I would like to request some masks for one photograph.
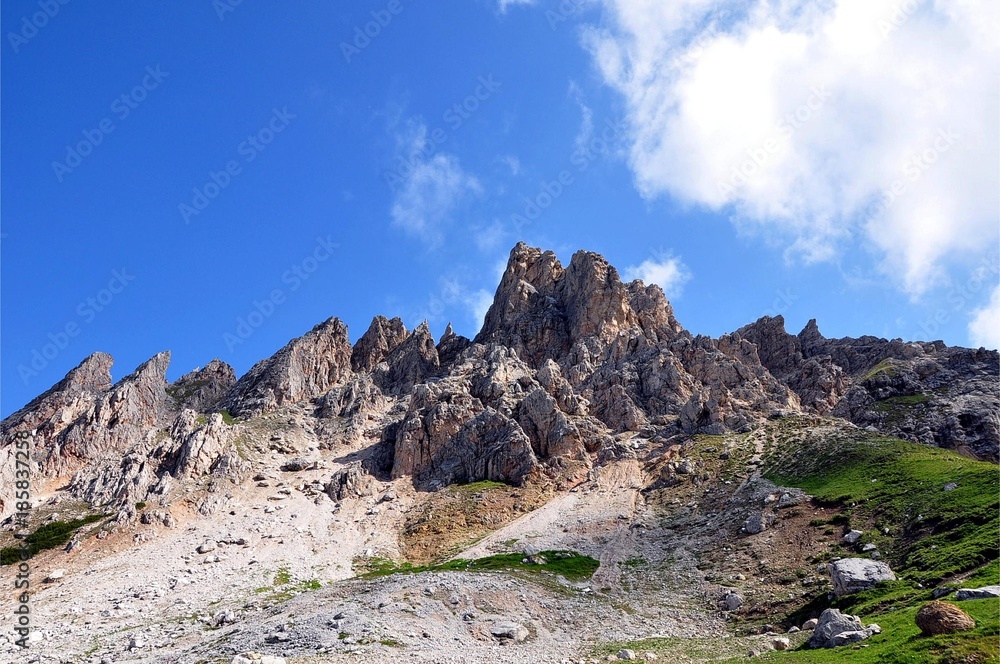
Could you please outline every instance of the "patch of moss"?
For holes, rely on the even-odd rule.
[[[883,360],[869,370],[860,380],[865,381],[870,380],[881,373],[885,373],[887,376],[891,377],[895,375],[897,369],[891,358]]]
[[[367,560],[367,570],[361,578],[374,578],[399,573],[416,573],[432,571],[473,571],[477,572],[494,571],[525,571],[533,573],[546,572],[563,577],[571,581],[584,581],[590,578],[600,565],[599,561],[585,555],[570,551],[560,550],[551,550],[542,552],[529,558],[520,553],[501,554],[478,559],[455,559],[438,565],[414,566],[409,563],[397,564],[389,559],[377,558]]]
[[[42,551],[52,549],[65,544],[78,529],[84,526],[102,520],[106,515],[95,514],[69,521],[54,521],[41,526],[32,533],[24,538],[29,558]],[[10,565],[21,560],[22,547],[6,547],[0,550],[0,565]]]

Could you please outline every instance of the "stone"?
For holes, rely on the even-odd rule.
[[[787,650],[790,646],[790,639],[783,637],[777,637],[779,638],[774,638],[771,642],[772,647],[776,650],[781,651]]]
[[[814,630],[818,623],[818,619],[814,618],[808,620],[804,622],[801,628],[804,631]]]
[[[51,583],[63,579],[65,575],[65,569],[57,569],[50,572],[44,580],[47,583]]]
[[[848,544],[854,544],[858,542],[861,538],[865,532],[858,530],[851,530],[843,536],[843,541]]]
[[[509,621],[500,621],[493,624],[490,629],[490,633],[499,640],[507,640],[515,642],[520,642],[525,640],[529,635],[528,629],[517,623]]]
[[[739,610],[743,605],[745,601],[743,597],[738,592],[729,592],[723,596],[721,602],[725,611],[732,612]]]
[[[618,660],[636,660],[637,656],[634,650],[628,649],[621,649],[616,655]]]
[[[830,648],[862,640],[882,631],[877,625],[872,625],[866,628],[858,617],[845,614],[836,609],[826,609],[820,616],[807,645],[813,648]]]
[[[759,534],[765,530],[776,521],[776,516],[767,512],[756,512],[749,517],[744,523],[744,528],[748,534]]]
[[[200,554],[204,554],[208,553],[217,549],[217,542],[214,540],[205,540],[202,544],[197,547],[196,551]]]
[[[956,591],[956,600],[963,601],[973,599],[987,599],[1000,597],[1000,585],[992,585],[973,589],[967,588],[962,588]]]
[[[831,563],[829,569],[835,595],[840,596],[848,595],[868,589],[883,581],[895,580],[896,576],[887,564],[877,561],[860,558],[844,558]]]
[[[970,630],[974,628],[976,623],[970,616],[957,606],[939,601],[932,601],[920,608],[915,617],[916,625],[924,635],[938,635]]]

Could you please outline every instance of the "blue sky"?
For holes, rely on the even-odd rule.
[[[2,415],[12,413],[95,350],[114,355],[116,380],[160,350],[173,350],[172,379],[219,356],[240,373],[330,315],[344,319],[356,340],[376,314],[399,315],[411,328],[426,318],[437,336],[451,320],[459,333],[474,336],[511,246],[519,240],[554,250],[565,261],[581,247],[603,253],[625,276],[657,281],[666,289],[683,326],[715,337],[768,314],[782,313],[793,332],[815,316],[824,334],[944,339],[948,344],[996,346],[1000,324],[997,230],[997,9],[988,2],[922,3],[902,12],[893,2],[760,3],[569,0],[562,2],[476,0],[270,3],[228,0],[157,3],[6,0],[2,6],[2,203],[2,375]]]

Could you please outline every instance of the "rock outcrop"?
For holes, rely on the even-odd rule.
[[[625,282],[601,255],[579,250],[565,268],[554,254],[520,243],[514,247],[481,331],[472,342],[448,327],[436,343],[426,322],[409,332],[400,319],[377,316],[353,347],[343,322],[332,317],[255,365],[237,381],[231,367],[218,359],[168,385],[165,377],[170,353],[157,355],[112,386],[109,355],[92,354],[55,386],[3,421],[0,479],[13,477],[12,438],[17,431],[35,431],[33,462],[43,478],[72,477],[71,491],[88,501],[124,504],[170,490],[171,483],[211,476],[240,477],[245,469],[237,445],[239,427],[277,427],[275,417],[295,425],[306,417],[319,449],[350,445],[370,477],[410,477],[419,489],[486,479],[519,484],[536,475],[586,472],[609,459],[635,453],[621,442],[641,433],[645,439],[749,431],[773,415],[802,411],[843,416],[856,423],[926,443],[954,447],[976,457],[997,460],[998,420],[997,353],[875,338],[826,340],[812,320],[798,336],[786,334],[782,318],[764,318],[720,339],[693,335],[681,327],[659,286]],[[776,506],[754,500],[744,528],[757,534],[774,523]],[[264,444],[277,451],[304,452],[277,434]],[[11,512],[9,490],[0,490],[3,515]],[[678,460],[672,469],[690,475],[695,467]],[[857,585],[845,569],[841,590]]]
[[[204,412],[212,409],[226,394],[236,382],[236,377],[232,367],[219,359],[214,359],[206,366],[186,374],[165,389],[170,399],[170,406],[177,411],[187,408],[199,412]]]
[[[253,416],[272,410],[280,406],[316,397],[343,382],[351,375],[352,351],[347,328],[339,319],[331,318],[301,337],[291,341],[273,356],[256,364],[233,386],[219,406],[235,416]]]
[[[972,457],[996,462],[1000,460],[1000,356],[996,351],[949,347],[940,342],[908,342],[871,337],[832,339],[823,338],[814,319],[796,336],[786,333],[782,316],[762,318],[737,333],[755,344],[761,361],[772,374],[797,393],[804,409],[821,414],[831,414],[912,441],[954,449]]]

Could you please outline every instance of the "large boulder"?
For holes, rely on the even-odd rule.
[[[973,589],[967,588],[959,589],[956,593],[956,599],[960,601],[975,599],[988,599],[1000,597],[1000,585],[992,585]]]
[[[969,630],[975,627],[975,621],[959,607],[939,601],[933,601],[920,608],[915,617],[916,624],[923,634],[928,635],[945,634]]]
[[[813,648],[831,648],[866,639],[882,630],[875,623],[865,628],[859,617],[841,613],[838,609],[826,609],[819,617],[813,634],[807,644]]]
[[[883,581],[893,580],[897,578],[888,565],[882,562],[861,558],[845,558],[832,563],[829,567],[834,592],[838,597],[855,593],[868,589]]]

